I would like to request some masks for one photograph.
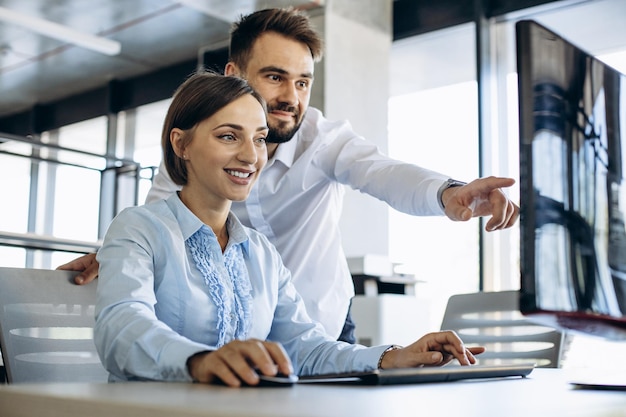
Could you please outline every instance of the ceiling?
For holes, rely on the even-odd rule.
[[[0,0],[0,9],[44,19],[87,34],[96,35],[121,43],[121,53],[111,56],[39,34],[34,30],[0,20],[0,132],[21,135],[38,133],[106,114],[120,111],[167,98],[187,75],[195,69],[203,51],[214,49],[225,55],[231,23],[243,15],[262,8],[291,6],[308,10],[323,6],[331,0]],[[393,36],[396,40],[471,21],[476,17],[475,3],[462,0],[393,0]],[[486,16],[495,16],[543,3],[563,4],[593,2],[588,0],[493,0],[484,3]],[[343,6],[355,8],[364,7],[373,0],[335,0]],[[219,62],[226,57],[220,55],[212,62]]]
[[[84,0],[0,0],[0,7],[64,25],[75,30],[121,42],[121,54],[111,56],[38,34],[30,29],[0,20],[0,116],[15,114],[39,104],[48,102],[106,85],[112,80],[122,80],[148,73],[178,63],[195,59],[202,48],[222,48],[226,47],[231,23],[240,16],[260,8],[255,0]],[[276,7],[293,6],[306,9],[320,6],[320,0],[265,0],[262,7]]]

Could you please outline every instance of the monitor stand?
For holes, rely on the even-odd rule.
[[[575,389],[588,390],[601,390],[626,391],[626,369],[621,358],[626,347],[626,341],[623,337],[624,333],[619,333],[623,338],[610,339],[572,332],[568,332],[565,336],[567,348],[564,352],[565,360],[565,368],[569,368],[574,374],[569,374],[568,381]]]
[[[569,382],[577,389],[588,390],[598,390],[621,391],[626,391],[626,376],[622,374],[623,375],[611,375],[586,379],[574,380]]]

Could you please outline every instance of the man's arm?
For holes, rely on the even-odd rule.
[[[480,178],[462,186],[450,186],[440,193],[441,187],[446,187],[448,177],[440,173],[412,164],[391,158],[381,153],[375,145],[353,133],[349,126],[345,126],[332,136],[332,141],[319,152],[317,163],[324,168],[329,176],[335,175],[337,181],[382,200],[398,211],[417,216],[443,214],[455,221],[466,221],[473,217],[491,216],[486,226],[487,231],[499,230],[511,227],[516,221],[519,215],[519,207],[507,198],[502,189],[513,185],[515,181],[511,178],[493,177]]]

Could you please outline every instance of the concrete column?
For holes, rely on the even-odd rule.
[[[383,152],[387,153],[387,107],[389,92],[389,61],[392,42],[392,0],[326,0],[324,7],[311,12],[312,21],[323,36],[325,44],[325,57],[315,70],[315,82],[311,105],[321,109],[330,120],[348,120],[356,133],[377,144]],[[346,195],[341,223],[344,248],[348,257],[369,254],[388,255],[388,206],[376,199],[348,188]]]

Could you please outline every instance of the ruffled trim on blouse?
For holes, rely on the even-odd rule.
[[[193,234],[186,242],[196,266],[203,276],[206,284],[209,288],[209,293],[217,308],[218,341],[216,345],[220,347],[231,341],[229,334],[235,339],[247,339],[251,325],[251,307],[252,303],[251,286],[247,270],[244,261],[241,244],[228,245],[222,256],[212,252],[211,247],[217,245],[217,238],[211,229],[205,225]],[[228,275],[219,272],[225,269]]]

